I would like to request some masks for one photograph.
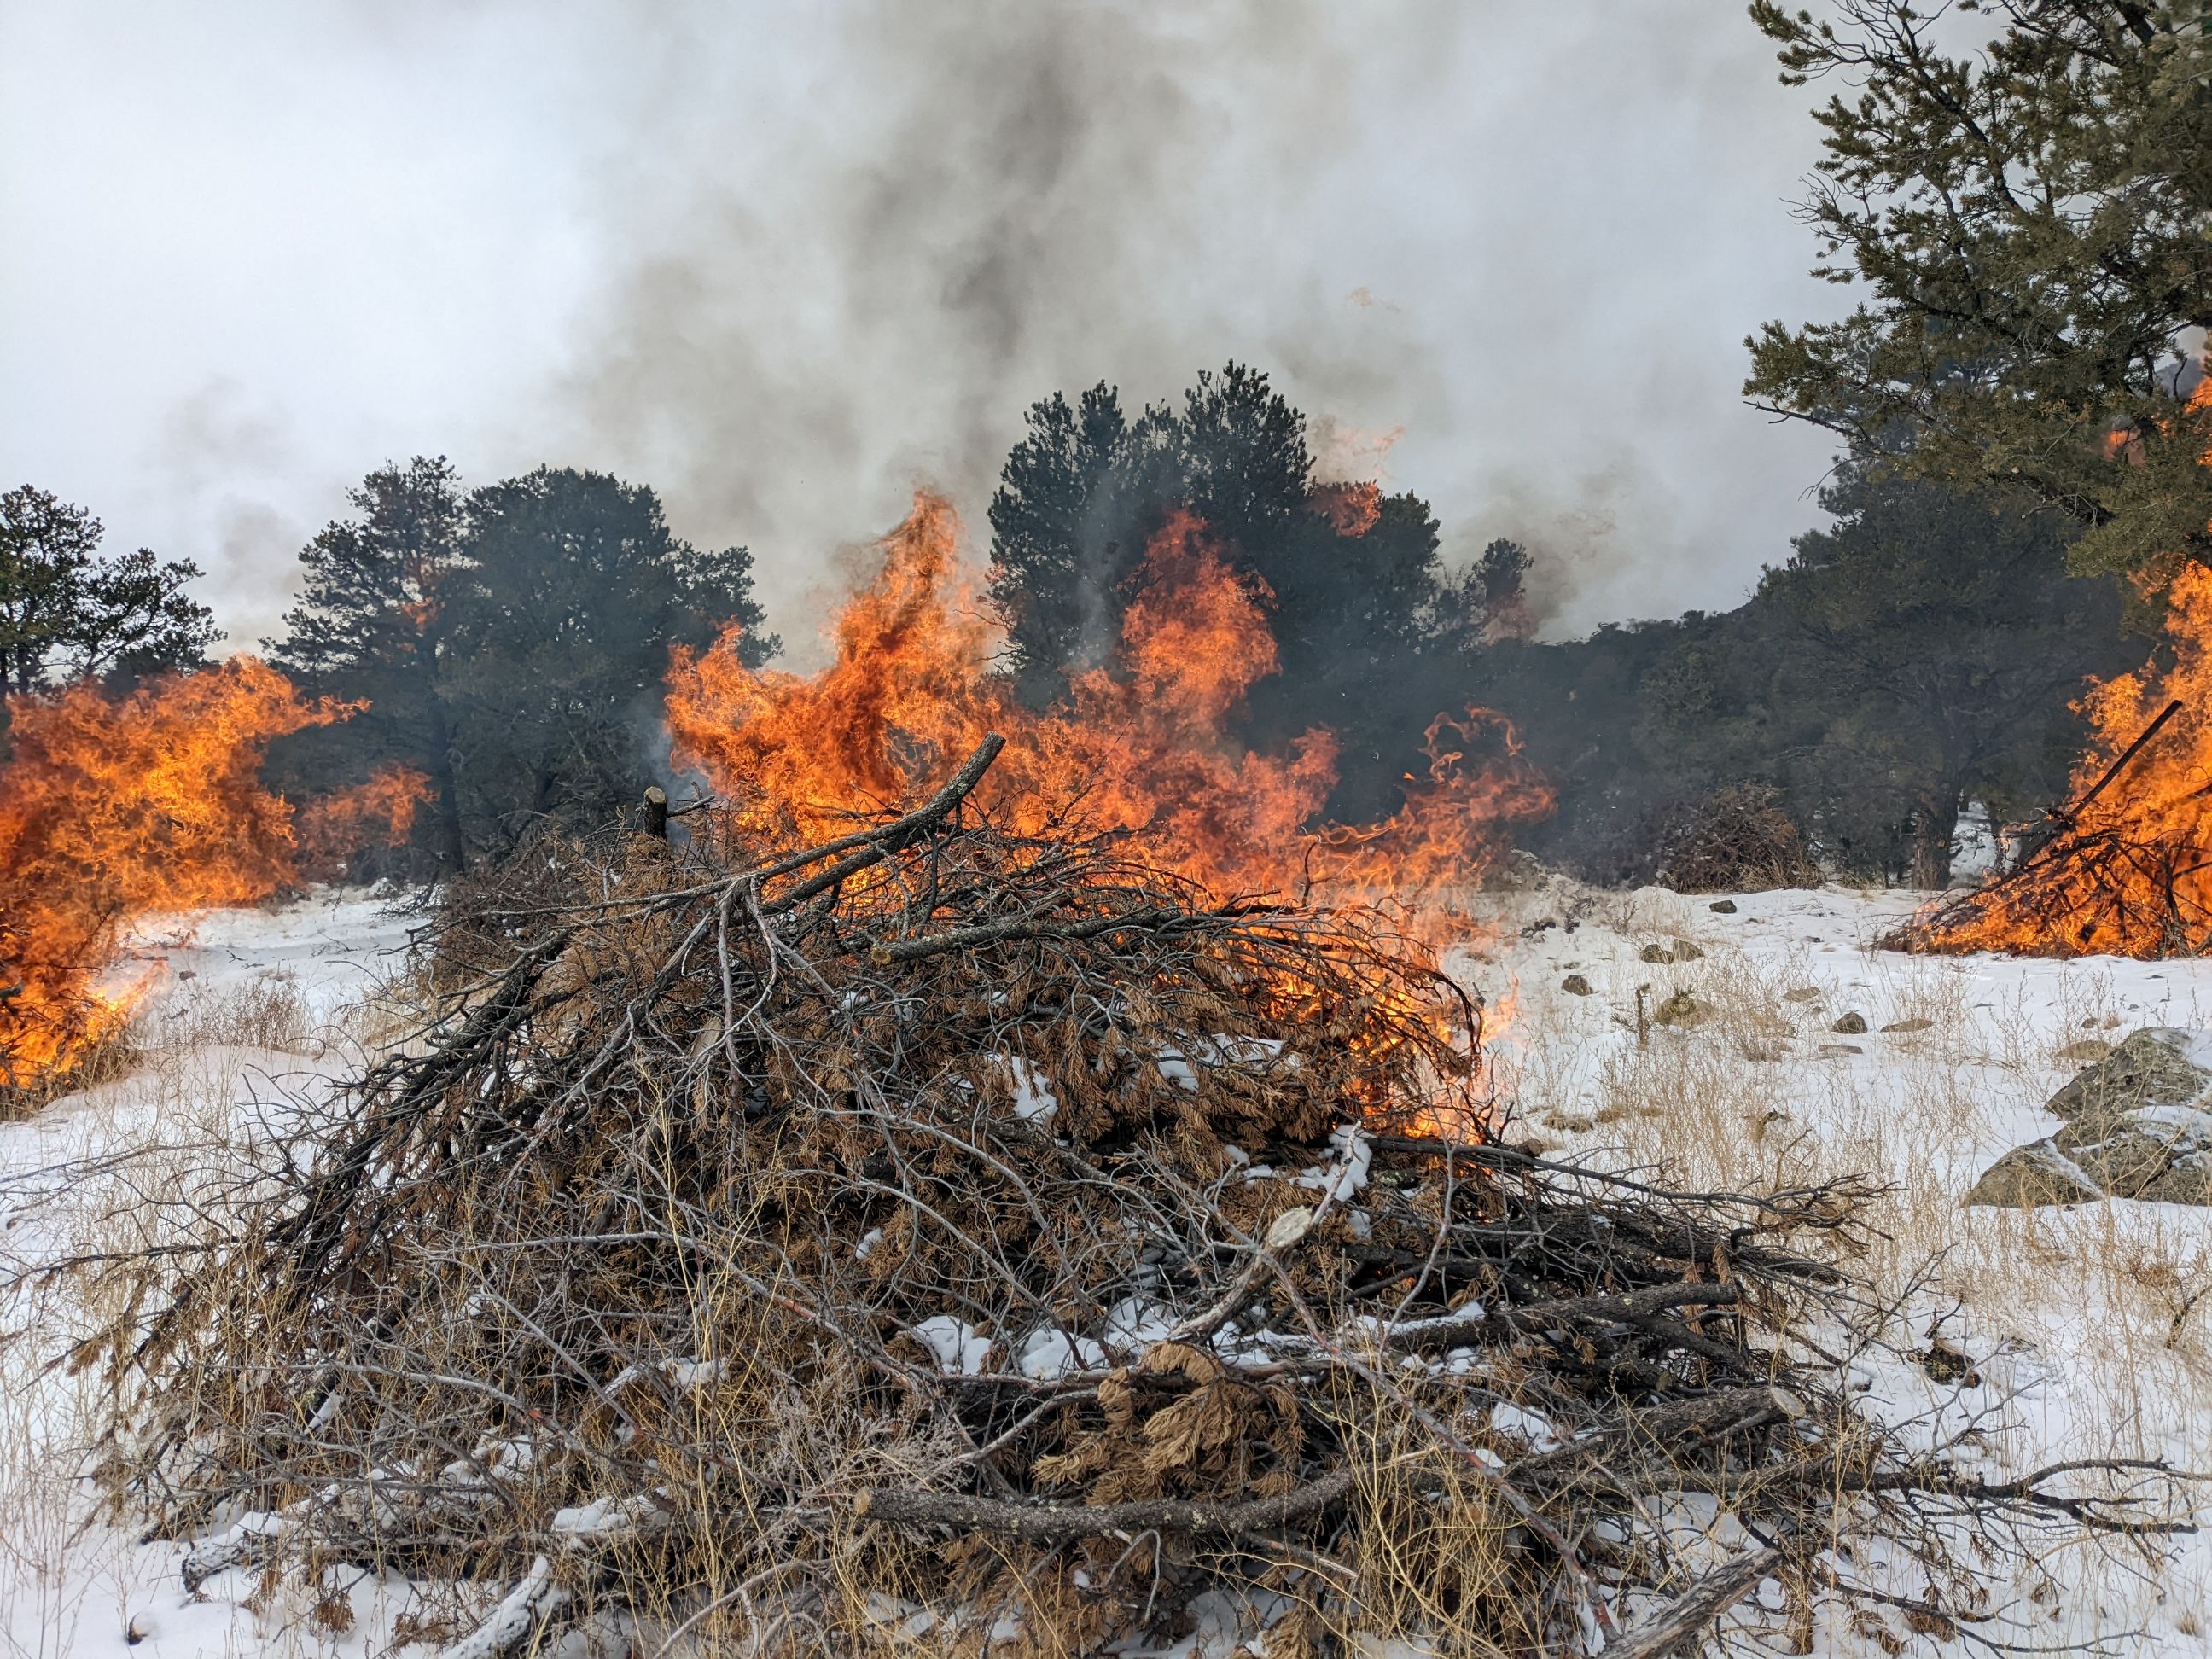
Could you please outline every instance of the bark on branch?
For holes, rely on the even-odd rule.
[[[860,1493],[852,1510],[858,1518],[886,1524],[949,1526],[959,1530],[996,1533],[1050,1547],[1095,1536],[1152,1530],[1199,1537],[1236,1537],[1266,1532],[1291,1520],[1316,1512],[1343,1498],[1353,1486],[1354,1470],[1346,1467],[1279,1497],[1229,1505],[1171,1500],[1141,1501],[1109,1504],[1028,1504],[981,1497],[878,1488]]]

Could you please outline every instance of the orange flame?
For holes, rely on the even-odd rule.
[[[1373,482],[1324,483],[1315,486],[1309,495],[1312,509],[1326,520],[1340,537],[1357,538],[1364,536],[1379,519],[1382,496],[1380,485]]]
[[[118,701],[86,683],[50,697],[9,697],[11,756],[0,771],[0,1088],[26,1089],[59,1079],[127,1019],[131,996],[103,994],[94,982],[124,929],[145,913],[234,904],[263,897],[295,878],[295,842],[290,806],[259,786],[256,773],[269,742],[277,736],[346,718],[352,707],[331,702],[303,702],[286,678],[256,659],[239,656],[210,671],[155,680]]]
[[[1042,714],[1024,708],[990,659],[997,640],[957,571],[958,520],[945,500],[923,492],[908,519],[884,541],[882,573],[848,601],[834,623],[835,660],[811,678],[745,667],[733,630],[702,653],[677,653],[666,702],[677,763],[701,769],[752,832],[777,837],[835,834],[844,813],[908,799],[940,779],[991,730],[1006,734],[1009,748],[979,790],[978,805],[1018,834],[1069,825],[1132,836],[1146,856],[1221,896],[1323,889],[1398,899],[1432,919],[1444,914],[1452,889],[1473,885],[1503,848],[1502,829],[1548,811],[1552,799],[1497,717],[1478,710],[1432,726],[1430,776],[1410,783],[1404,809],[1383,825],[1313,828],[1336,779],[1337,742],[1326,729],[1310,729],[1279,757],[1254,753],[1231,738],[1230,723],[1250,687],[1278,668],[1264,584],[1233,571],[1196,518],[1177,513],[1152,541],[1124,621],[1118,663],[1078,675],[1066,700]],[[1475,763],[1477,745],[1501,752]]]
[[[1974,897],[1964,920],[1935,919],[1911,940],[1918,948],[1949,951],[2005,950],[2033,954],[2115,954],[2143,958],[2203,952],[2212,941],[2212,568],[2185,565],[2169,588],[2166,629],[2174,653],[2172,666],[2162,673],[2147,670],[2095,684],[2075,706],[2093,727],[2091,743],[2072,775],[2071,796],[2080,803],[2103,781],[2105,786],[2063,824],[2058,850]],[[2160,712],[2175,701],[2182,706],[2120,770],[2106,777]]]
[[[430,777],[417,768],[395,764],[380,768],[364,781],[303,805],[297,817],[295,836],[301,868],[319,877],[342,875],[353,858],[368,847],[402,847],[409,839],[418,811],[433,799]]]

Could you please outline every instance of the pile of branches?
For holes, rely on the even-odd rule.
[[[961,805],[996,750],[988,744],[928,805],[782,853],[728,845],[704,822],[687,848],[644,836],[541,844],[452,899],[439,942],[436,1018],[267,1148],[250,1177],[161,1254],[121,1269],[126,1303],[88,1358],[108,1367],[116,1401],[106,1468],[118,1496],[183,1540],[191,1586],[239,1568],[329,1586],[362,1568],[449,1587],[434,1633],[467,1659],[532,1650],[578,1624],[653,1651],[1076,1653],[1231,1608],[1279,1655],[1334,1651],[1358,1632],[1420,1632],[1449,1652],[1658,1654],[1742,1601],[1808,1640],[1818,1620],[1903,1608],[1926,1631],[1978,1615],[1976,1553],[2039,1546],[2039,1528],[2134,1528],[2147,1519],[2108,1469],[2087,1496],[2062,1470],[1991,1485],[1940,1451],[1909,1450],[1863,1414],[1806,1334],[1844,1328],[1855,1292],[1832,1261],[1869,1194],[1848,1184],[1753,1196],[1682,1193],[1544,1160],[1501,1144],[1480,1060],[1481,1009],[1381,914],[1215,901],[1097,841],[1012,837]],[[1919,1574],[1858,1584],[1854,1552],[1883,1538],[1918,1558]]]
[[[2212,846],[2133,836],[2121,824],[2056,825],[2040,849],[1980,887],[1936,900],[1881,943],[1884,947],[1929,954],[2001,949],[2015,954],[2067,957],[2087,955],[2120,955],[2145,959],[2200,956],[2212,949]]]
[[[2179,700],[2169,703],[2074,801],[2045,815],[2015,865],[1976,889],[1936,900],[1880,943],[1887,948],[1935,953],[1993,950],[2052,957],[2109,953],[2143,959],[2200,956],[2212,949],[2212,824],[2203,803],[2212,787],[2195,787],[2175,802],[2170,786],[2154,786],[2154,799],[2141,799],[2119,781],[2185,706]]]
[[[1691,805],[1662,834],[1656,880],[1678,892],[1752,891],[1820,884],[1820,872],[1799,827],[1780,804],[1779,792],[1770,786],[1743,782],[1726,787]]]

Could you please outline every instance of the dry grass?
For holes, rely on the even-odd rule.
[[[1566,1154],[1649,1169],[1684,1187],[1759,1190],[1873,1172],[1892,1186],[1870,1212],[1875,1233],[1854,1266],[1890,1316],[1863,1332],[1884,1382],[1911,1375],[1936,1336],[1968,1352],[1984,1378],[1982,1388],[1899,1401],[1900,1411],[1943,1407],[2015,1467],[2068,1456],[2164,1457],[2188,1468],[2212,1468],[2212,1243],[2198,1214],[2130,1204],[2023,1212],[1960,1206],[1972,1176],[2008,1146],[2050,1132],[2039,1106],[2072,1065],[2059,1051],[2086,1038],[2183,1018],[2121,1006],[2110,970],[2081,963],[2039,983],[1997,989],[1951,963],[1882,954],[1825,956],[1826,976],[1861,981],[1850,989],[1826,988],[1811,950],[1751,951],[1711,927],[1699,960],[1657,969],[1637,959],[1642,945],[1696,925],[1696,914],[1641,894],[1610,902],[1611,937],[1584,931],[1588,1001],[1540,987],[1523,994],[1514,1089],[1521,1113]],[[2212,1624],[2212,1587],[2201,1554],[2155,1577],[2135,1558],[2091,1552],[2048,1564],[2052,1583],[2024,1577],[2021,1614],[2057,1628],[2112,1634],[2165,1619],[2179,1635]],[[1641,1047],[1632,1037],[1634,986],[1655,980],[1661,994],[1686,988],[1708,1013],[1693,1029],[1651,1029]],[[1620,1038],[1595,1056],[1585,1037],[1593,1003],[1602,1004]],[[1845,1011],[1861,1013],[1870,1030],[1845,1036],[1829,1029]]]
[[[118,1643],[137,1617],[143,1630],[162,1624],[147,1610],[176,1604],[170,1552],[140,1550],[128,1533],[89,1521],[97,1490],[87,1475],[105,1407],[99,1392],[58,1364],[70,1349],[117,1312],[82,1275],[25,1277],[58,1261],[173,1244],[176,1205],[223,1190],[265,1141],[293,1091],[310,1091],[386,1035],[421,988],[404,967],[330,1019],[318,1019],[294,977],[281,971],[213,988],[185,983],[155,1001],[73,1093],[7,1132],[35,1146],[11,1149],[9,1164],[30,1173],[0,1184],[0,1206],[9,1224],[0,1234],[0,1659],[43,1659]],[[258,1655],[327,1651],[331,1632],[315,1624],[314,1607],[328,1595],[271,1592],[234,1634]]]

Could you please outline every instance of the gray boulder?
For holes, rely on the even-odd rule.
[[[2045,1139],[2008,1151],[1982,1175],[1964,1200],[1965,1204],[2024,1208],[2094,1202],[2106,1195],[2091,1177]]]
[[[2199,1101],[2212,1086],[2212,1034],[2169,1028],[2145,1028],[2130,1034],[2104,1058],[2087,1066],[2051,1098],[2046,1109],[2063,1119],[2104,1109],[2131,1110],[2141,1106],[2180,1104]]]
[[[2006,1154],[1980,1176],[1965,1202],[2021,1206],[2080,1203],[2110,1197],[2212,1206],[2212,1034],[2167,1028],[2148,1028],[2133,1033],[2104,1058],[2085,1067],[2052,1097],[2046,1108],[2063,1121],[2056,1134]]]

